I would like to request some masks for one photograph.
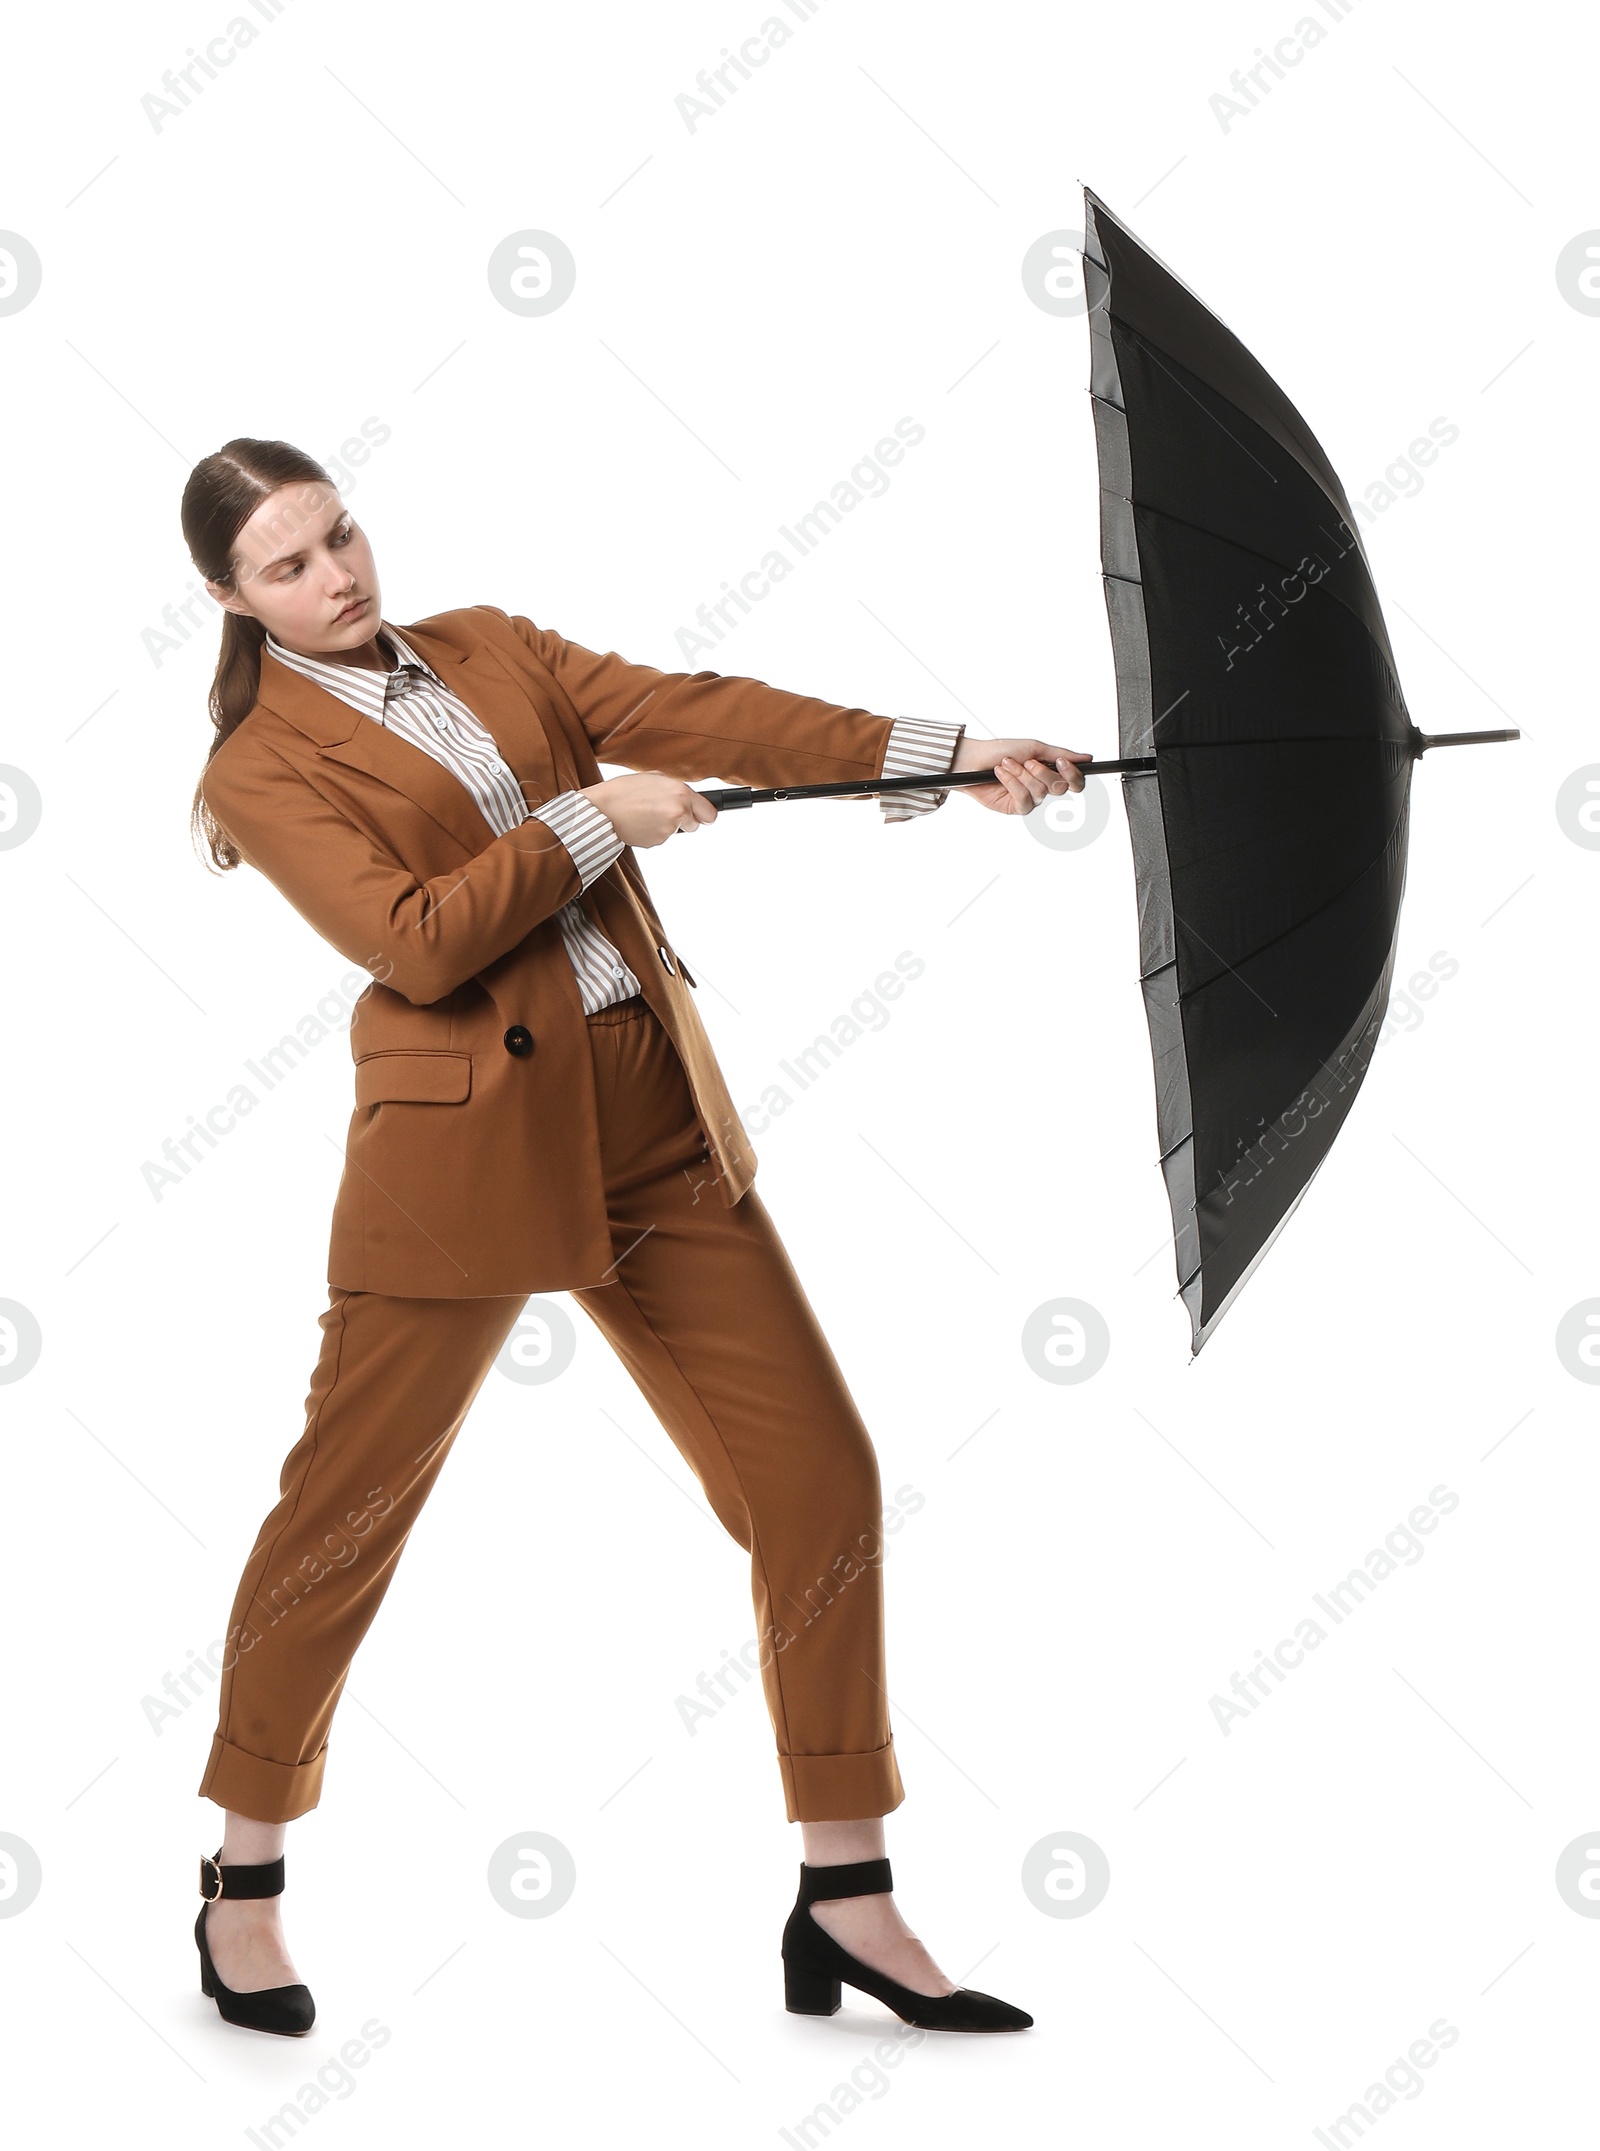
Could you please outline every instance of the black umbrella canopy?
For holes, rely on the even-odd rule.
[[[1154,758],[1154,773],[1123,778],[1138,890],[1141,973],[1155,1066],[1160,1151],[1173,1217],[1179,1280],[1197,1352],[1299,1202],[1353,1105],[1388,1003],[1405,875],[1411,767],[1423,740],[1408,716],[1370,569],[1339,478],[1299,412],[1236,337],[1086,189],[1085,266],[1101,496],[1102,565],[1115,662],[1121,754]]]

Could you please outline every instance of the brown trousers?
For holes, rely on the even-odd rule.
[[[885,1697],[880,1478],[870,1438],[777,1232],[753,1187],[730,1209],[721,1200],[678,1054],[653,1011],[640,996],[588,1019],[615,1267],[611,1281],[572,1292],[627,1368],[730,1534],[749,1553],[764,1687],[791,1822],[884,1815],[903,1800]],[[216,1733],[199,1792],[224,1807],[268,1822],[293,1819],[319,1803],[331,1721],[354,1654],[380,1605],[411,1528],[480,1387],[525,1307],[526,1297],[404,1298],[331,1287],[303,1434],[281,1467],[281,1499],[265,1520],[241,1578],[230,1619]]]

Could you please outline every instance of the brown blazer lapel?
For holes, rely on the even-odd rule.
[[[305,734],[325,756],[366,773],[411,799],[452,835],[471,857],[493,842],[495,832],[460,779],[423,750],[281,662],[266,648],[262,650],[259,701]],[[447,686],[485,724],[532,808],[577,783],[577,770],[558,771],[555,753],[536,709],[485,641],[464,653],[430,631],[402,625],[400,632]]]
[[[553,741],[525,688],[517,682],[486,637],[463,653],[428,629],[406,626],[399,630],[444,682],[488,728],[501,755],[519,781],[530,806],[542,804],[562,790],[576,787],[581,782],[563,736]]]

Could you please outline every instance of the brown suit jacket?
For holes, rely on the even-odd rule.
[[[575,975],[553,914],[581,891],[578,870],[558,837],[537,819],[497,837],[463,784],[429,755],[263,651],[258,702],[212,757],[201,782],[204,800],[243,858],[264,874],[327,941],[374,976],[356,1004],[350,1032],[356,1099],[332,1224],[328,1272],[332,1285],[402,1295],[477,1297],[596,1285],[613,1276],[587,1027]],[[736,677],[665,672],[592,651],[490,605],[441,613],[400,631],[489,730],[531,805],[603,780],[598,762],[761,786],[879,776],[892,720]],[[703,1197],[732,1206],[751,1184],[757,1162],[631,846],[582,895],[583,904],[632,969],[680,1054],[710,1152]]]

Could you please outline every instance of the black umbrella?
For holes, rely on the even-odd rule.
[[[1410,722],[1366,557],[1340,482],[1302,418],[1245,347],[1086,189],[1085,275],[1101,500],[1101,554],[1118,692],[1120,760],[1084,764],[1091,773],[1123,773],[1139,907],[1141,975],[1154,1061],[1161,1160],[1173,1216],[1179,1282],[1197,1352],[1302,1198],[1354,1101],[1388,1005],[1405,874],[1411,764],[1428,746],[1517,738],[1515,731],[1426,736]],[[993,770],[799,787],[708,791],[716,806],[994,781]]]

